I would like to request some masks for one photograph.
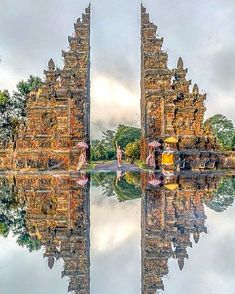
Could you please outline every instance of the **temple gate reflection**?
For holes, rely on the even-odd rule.
[[[191,235],[196,243],[199,242],[200,235],[208,232],[205,223],[206,217],[203,202],[205,200],[211,200],[213,197],[213,193],[217,188],[221,177],[213,175],[209,176],[185,175],[161,178],[153,180],[151,175],[143,174],[142,220],[142,294],[155,294],[159,290],[164,290],[163,277],[168,274],[168,259],[175,258],[178,262],[179,267],[181,271],[184,266],[184,262],[188,257],[187,248],[192,246]]]
[[[206,219],[204,203],[216,211],[222,211],[232,204],[235,189],[234,177],[226,177],[221,174],[197,174],[193,173],[165,174],[146,173],[136,174],[129,172],[121,176],[113,174],[90,175],[85,173],[75,174],[60,174],[48,173],[7,175],[0,178],[1,203],[0,208],[0,222],[1,234],[7,236],[9,231],[2,229],[9,223],[9,219],[16,217],[16,212],[5,215],[12,209],[18,209],[22,216],[21,224],[23,229],[18,226],[14,233],[21,234],[19,245],[24,245],[22,240],[27,237],[31,245],[26,247],[33,251],[33,246],[40,244],[44,250],[43,257],[47,259],[48,266],[51,270],[57,260],[62,259],[64,264],[61,276],[69,279],[68,292],[90,294],[90,182],[94,186],[101,186],[104,190],[104,195],[117,197],[118,201],[130,201],[141,197],[141,250],[142,294],[154,294],[164,289],[164,277],[169,273],[168,264],[169,259],[176,259],[181,270],[183,270],[185,259],[189,259],[188,248],[193,246],[193,242],[198,243],[201,235],[207,232]],[[228,178],[232,182],[230,191],[225,192],[232,198],[220,204],[216,198],[216,193],[221,193],[221,183]],[[230,186],[227,181],[225,187]]]

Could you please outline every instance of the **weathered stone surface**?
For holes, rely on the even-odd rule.
[[[85,141],[90,146],[90,6],[74,25],[75,31],[74,35],[68,37],[69,51],[61,51],[64,59],[64,66],[61,70],[57,68],[54,61],[50,58],[48,68],[45,72],[46,79],[41,88],[31,92],[28,98],[27,109],[27,123],[21,126],[17,138],[13,138],[8,147],[0,145],[0,170],[9,169],[75,169],[81,152],[75,146],[80,141]],[[186,79],[187,71],[184,67],[183,58],[179,58],[176,68],[172,70],[167,67],[168,55],[162,48],[163,38],[157,37],[157,26],[151,22],[145,8],[142,5],[141,10],[141,126],[142,130],[141,147],[141,159],[145,161],[148,151],[148,142],[155,140],[163,140],[171,135],[178,138],[177,150],[181,152],[175,162],[180,166],[188,165],[192,169],[199,169],[205,167],[213,168],[215,164],[220,167],[234,168],[234,153],[230,155],[218,153],[221,157],[216,159],[211,154],[218,149],[216,139],[213,135],[211,129],[203,128],[203,121],[205,109],[204,102],[207,96],[200,93],[197,83],[190,89],[191,81]],[[157,166],[161,166],[160,151],[157,160]],[[192,150],[195,154],[187,155],[188,150]],[[89,148],[86,156],[89,156]]]
[[[90,293],[90,209],[90,189],[89,182],[83,187],[77,184],[78,177],[73,178],[68,175],[39,175],[34,174],[30,175],[17,175],[12,181],[17,189],[19,198],[26,203],[26,227],[31,237],[40,240],[41,244],[44,248],[44,258],[47,259],[49,268],[53,267],[56,260],[62,259],[64,263],[64,268],[62,272],[62,277],[67,277],[69,282],[68,291],[79,294],[82,293]]]
[[[168,273],[168,261],[171,257],[177,260],[180,270],[182,270],[184,265],[184,260],[188,258],[187,249],[192,246],[191,237],[194,238],[195,244],[199,242],[200,235],[207,232],[207,228],[205,224],[206,217],[204,209],[203,201],[213,199],[213,193],[217,188],[221,178],[215,175],[184,175],[174,176],[168,179],[164,178],[165,186],[154,187],[148,183],[151,180],[149,174],[143,173],[142,176],[143,193],[142,202],[142,231],[141,241],[142,243],[142,294],[147,294],[158,293],[158,290],[164,289],[163,279]],[[169,190],[166,184],[177,184],[176,190]]]
[[[204,102],[207,95],[200,94],[198,86],[195,84],[191,92],[190,88],[191,82],[186,79],[187,69],[184,68],[184,64],[181,56],[178,61],[176,69],[170,70],[167,65],[168,57],[167,53],[162,49],[163,39],[158,37],[156,33],[157,27],[150,20],[145,8],[141,5],[141,115],[142,137],[142,150],[141,154],[142,160],[146,160],[147,150],[147,143],[156,140],[164,139],[171,136],[177,137],[179,141],[178,148],[180,150],[188,149],[209,150],[213,150],[217,148],[217,143],[212,133],[207,134],[203,128],[203,121],[205,110]]]
[[[61,69],[56,68],[55,63],[52,59],[49,60],[48,69],[44,71],[46,78],[41,87],[30,93],[27,102],[27,120],[25,125],[20,128],[17,139],[11,145],[6,152],[11,158],[11,165],[9,165],[9,160],[5,160],[5,153],[1,152],[1,157],[0,168],[6,168],[23,169],[27,168],[44,169],[58,168],[63,169],[75,169],[77,164],[80,152],[76,147],[77,143],[84,140],[90,146],[90,6],[83,15],[81,21],[79,18],[75,26],[75,32],[73,37],[69,37],[69,43],[70,47],[68,52],[62,52],[64,59],[64,67]],[[89,150],[87,155],[89,156]]]

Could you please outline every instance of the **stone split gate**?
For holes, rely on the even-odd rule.
[[[65,66],[59,70],[52,59],[48,62],[48,69],[44,71],[46,79],[42,86],[29,94],[27,105],[27,121],[25,125],[21,126],[16,139],[11,141],[7,148],[0,150],[0,169],[23,169],[27,168],[44,169],[56,168],[65,169],[75,169],[79,158],[80,152],[76,146],[78,142],[85,141],[90,147],[90,25],[91,7],[89,6],[83,15],[74,25],[75,31],[74,35],[68,37],[69,47],[68,52],[62,51]],[[186,79],[187,70],[184,66],[182,58],[179,58],[177,66],[174,70],[169,69],[167,64],[168,56],[166,52],[162,50],[163,38],[157,38],[157,26],[151,22],[145,8],[141,5],[141,127],[142,131],[141,148],[141,156],[144,161],[148,151],[148,143],[154,140],[163,140],[171,135],[179,139],[178,148],[182,154],[184,150],[198,150],[193,159],[212,156],[207,151],[215,151],[217,147],[216,141],[209,131],[203,129],[203,121],[205,110],[204,102],[207,96],[200,93],[196,83],[190,91],[191,81]],[[87,156],[89,157],[89,148]]]

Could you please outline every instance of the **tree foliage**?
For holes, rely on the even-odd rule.
[[[115,196],[114,190],[113,187],[115,184],[115,178],[116,174],[113,172],[104,173],[102,172],[97,172],[99,173],[94,173],[91,178],[92,180],[92,186],[97,187],[102,187],[102,191],[104,196],[110,197]]]
[[[107,196],[108,197],[116,196],[119,201],[121,202],[129,200],[133,200],[141,197],[141,192],[142,194],[141,187],[140,182],[141,182],[139,173],[126,172],[126,173],[122,175],[120,179],[118,181],[115,173],[95,173],[92,177],[92,185],[97,187],[101,186],[103,191],[103,194]]]
[[[1,140],[2,144],[6,144],[8,141],[13,129],[12,123],[13,117],[12,109],[13,107],[10,95],[8,91],[4,90],[5,91],[0,91],[0,142]]]
[[[117,196],[118,200],[121,202],[129,200],[133,200],[141,197],[141,189],[139,186],[132,184],[134,183],[128,183],[124,178],[121,180],[115,185],[114,186],[114,191]]]
[[[118,145],[119,145],[124,149],[129,143],[134,142],[140,140],[141,135],[141,131],[139,128],[131,127],[123,125],[119,125],[115,133],[113,140],[114,146],[117,144]]]
[[[229,207],[233,205],[235,197],[235,177],[226,177],[219,186],[218,190],[216,191],[212,200],[206,202],[206,205],[210,208],[217,212],[222,212],[226,210]]]
[[[30,75],[30,76],[27,81],[23,81],[23,80],[18,83],[17,86],[18,93],[22,96],[27,96],[32,90],[36,90],[40,87],[42,83],[41,78]]]
[[[234,123],[223,115],[219,114],[217,114],[207,120],[206,120],[205,124],[204,124],[206,128],[211,127],[214,133],[217,137],[219,142],[224,149],[230,149],[228,150],[234,149],[235,134],[235,130],[233,124]]]
[[[13,93],[11,96],[8,91],[4,90],[5,91],[0,91],[0,143],[5,146],[9,141],[12,135],[14,135],[17,131],[17,126],[25,120],[26,114],[26,106],[27,96],[30,91],[37,88],[41,85],[41,78],[37,77],[30,76],[27,81],[22,81],[16,85],[18,91]]]
[[[91,143],[91,160],[95,161],[104,160],[111,160],[115,158],[115,150],[111,143],[110,145],[110,141],[108,138],[104,138],[100,140],[92,140]],[[112,138],[111,141],[112,143]]]
[[[119,125],[116,131],[110,130],[106,130],[103,134],[102,139],[98,140],[92,140],[91,143],[91,160],[95,161],[102,160],[112,160],[116,158],[116,143],[122,147],[123,148],[125,148],[129,143],[133,143],[136,142],[132,147],[132,153],[130,157],[131,157],[132,159],[134,154],[134,159],[138,158],[138,141],[140,137],[140,129],[123,125]],[[129,149],[131,148],[129,145]]]
[[[6,107],[9,102],[10,98],[10,95],[8,91],[6,90],[2,91],[0,91],[0,103],[1,111],[5,109],[3,108]]]
[[[111,130],[105,130],[103,133],[102,140],[107,147],[112,148],[113,148],[113,140],[115,133],[115,131]]]
[[[136,160],[140,158],[140,141],[135,141],[137,142],[132,142],[128,144],[127,145],[125,149],[125,153],[128,158],[130,158],[132,163]]]
[[[13,187],[7,180],[3,180],[0,184],[0,236],[7,237],[11,231],[15,237],[17,235],[17,242],[20,246],[28,248],[31,251],[40,249],[40,241],[31,237],[28,232],[26,226],[26,212],[25,203],[23,203],[18,200],[18,196]]]

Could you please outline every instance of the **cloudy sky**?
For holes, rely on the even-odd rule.
[[[201,234],[198,245],[193,240],[193,247],[188,249],[189,259],[185,261],[185,265],[182,272],[179,270],[177,262],[171,259],[169,263],[169,275],[165,279],[165,293],[170,294],[183,294],[187,293],[196,294],[211,294],[220,293],[227,294],[232,293],[235,285],[234,281],[235,265],[235,249],[234,245],[235,235],[234,229],[235,213],[235,206],[230,207],[222,213],[218,213],[205,207],[205,213],[207,217],[206,225],[208,230],[208,234]]]
[[[116,197],[108,197],[103,195],[102,187],[93,187],[91,190],[91,216],[90,220],[91,226],[91,294],[135,294],[140,293],[141,283],[141,252],[140,248],[141,240],[141,199],[131,200],[132,201],[119,202]]]
[[[207,117],[220,112],[235,121],[234,95],[235,87],[235,44],[234,40],[235,28],[234,16],[235,12],[235,0],[200,0],[196,1],[188,0],[145,0],[144,3],[150,13],[151,19],[159,26],[159,35],[165,37],[164,48],[169,54],[169,66],[174,67],[180,55],[189,69],[188,77],[198,84],[202,92],[208,92],[207,109]],[[140,77],[140,0],[92,0],[92,53],[92,77],[91,84],[92,106],[92,136],[98,136],[100,128],[114,128],[117,124],[125,122],[132,125],[139,125],[140,115],[139,103],[140,97],[139,81]],[[89,3],[89,0],[10,0],[0,0],[0,55],[1,59],[0,68],[0,89],[14,90],[16,82],[27,78],[30,74],[43,76],[43,71],[52,56],[58,65],[62,67],[61,49],[67,49],[67,36],[73,32],[73,22],[78,18]]]
[[[140,199],[120,203],[116,197],[108,197],[103,195],[101,187],[91,189],[91,210],[90,221],[91,225],[90,229],[91,245],[91,294],[135,294],[140,293],[141,275],[140,240],[141,236],[140,225],[141,203]],[[61,279],[61,272],[63,269],[63,263],[61,259],[57,260],[52,270],[48,269],[47,259],[43,258],[44,249],[37,252],[29,253],[28,249],[20,247],[16,244],[16,239],[10,235],[5,239],[0,236],[0,274],[1,294],[11,294],[15,293],[20,294],[66,294],[68,286],[68,278]],[[31,277],[27,280],[25,277]]]

